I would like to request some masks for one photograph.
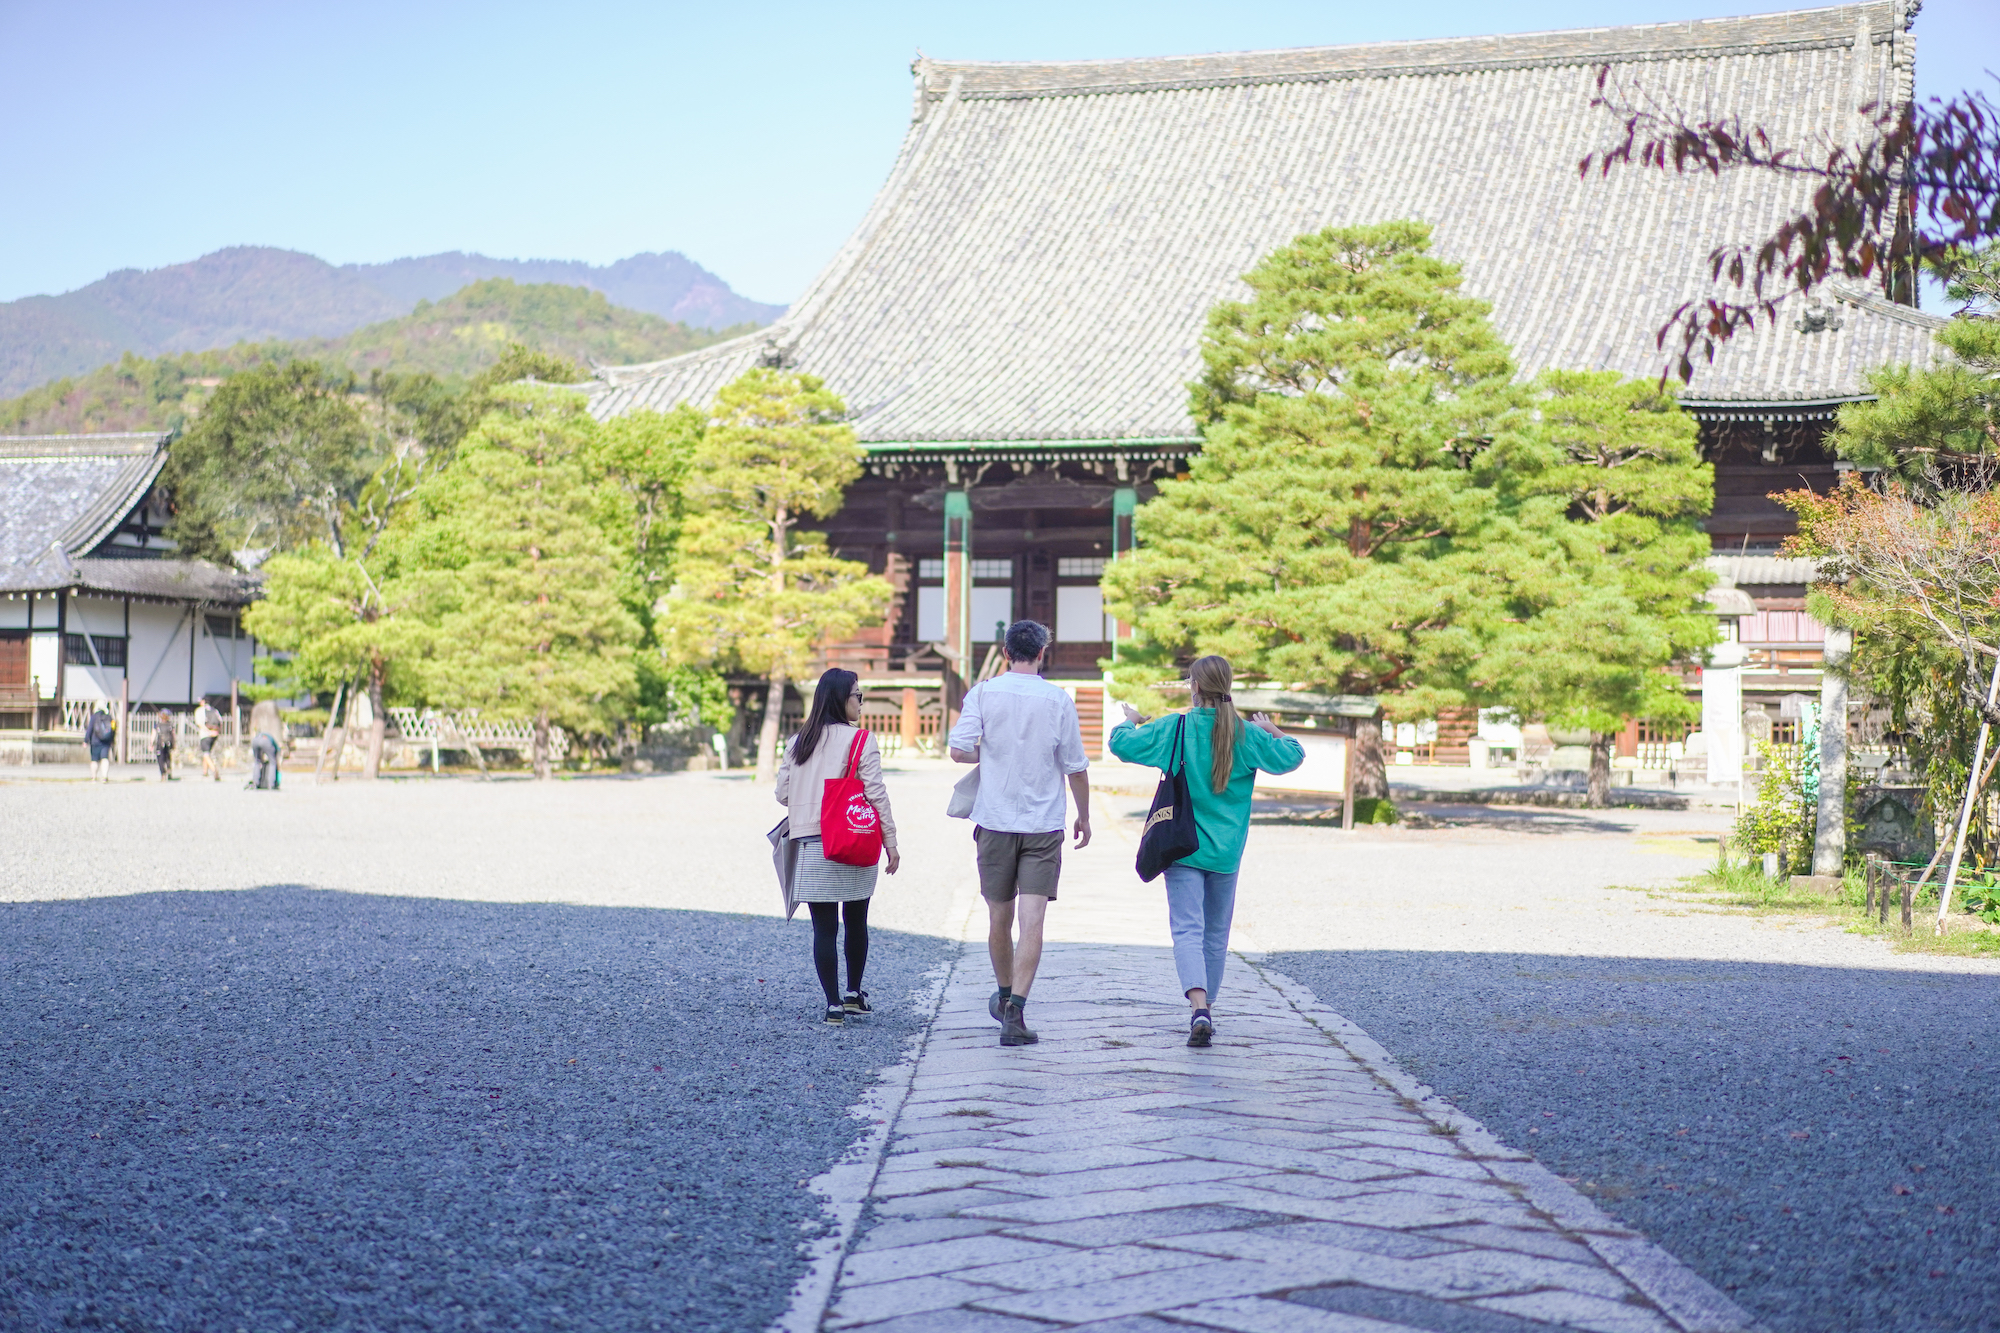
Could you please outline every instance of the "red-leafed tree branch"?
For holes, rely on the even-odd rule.
[[[1585,155],[1578,168],[1584,176],[1625,168],[1718,176],[1730,171],[1760,171],[1816,183],[1809,201],[1760,242],[1725,244],[1710,252],[1710,276],[1736,290],[1685,302],[1660,327],[1658,345],[1672,352],[1666,373],[1691,379],[1696,355],[1711,361],[1718,347],[1739,333],[1773,322],[1784,298],[1809,293],[1832,277],[1872,281],[1899,295],[1925,266],[1950,275],[1964,254],[2000,237],[2000,110],[1981,91],[1919,105],[1871,103],[1859,109],[1867,129],[1859,142],[1818,150],[1780,143],[1770,131],[1731,115],[1697,120],[1676,107],[1610,90],[1611,65],[1600,68],[1593,105],[1620,118],[1623,134],[1612,144]]]

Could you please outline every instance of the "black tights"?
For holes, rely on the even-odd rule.
[[[842,1000],[839,985],[836,939],[843,914],[846,928],[845,951],[850,993],[860,991],[868,953],[867,914],[870,900],[862,899],[843,903],[808,902],[813,928],[813,961],[828,1005],[839,1005]]]

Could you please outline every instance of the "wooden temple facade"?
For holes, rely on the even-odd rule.
[[[888,576],[897,593],[885,624],[829,656],[863,670],[879,730],[932,735],[1005,621],[1031,615],[1056,631],[1054,666],[1087,717],[1102,714],[1101,662],[1116,651],[1095,585],[1104,565],[1131,548],[1134,517],[1160,477],[1184,472],[1201,441],[1185,407],[1208,308],[1246,292],[1239,276],[1271,250],[1317,228],[1413,217],[1432,224],[1434,251],[1462,265],[1468,290],[1487,301],[1525,376],[1551,366],[1659,375],[1658,329],[1678,305],[1711,291],[1708,254],[1718,243],[1759,239],[1802,202],[1810,183],[1705,179],[1634,170],[1581,178],[1578,160],[1618,137],[1618,122],[1590,105],[1603,67],[1614,91],[1729,112],[1798,144],[1859,134],[1858,106],[1911,96],[1913,3],[1876,3],[1655,26],[1167,58],[1051,63],[916,62],[911,123],[892,173],[854,233],[800,300],[767,330],[665,361],[599,370],[591,401],[598,416],[707,400],[725,383],[758,364],[813,373],[843,398],[866,452],[865,475],[826,526],[834,549]],[[1769,492],[1835,480],[1822,440],[1840,403],[1866,397],[1865,371],[1890,362],[1929,362],[1937,320],[1873,292],[1834,287],[1808,309],[1725,347],[1682,393],[1717,469],[1714,547],[1740,557],[1771,554],[1790,526]],[[1462,754],[1474,724],[1443,719],[1432,747]]]
[[[227,706],[238,682],[251,680],[256,645],[243,628],[242,612],[258,593],[256,578],[179,556],[163,531],[168,515],[153,490],[165,462],[170,437],[157,433],[0,437],[0,763],[74,755],[83,720],[93,708],[186,710],[204,698]]]

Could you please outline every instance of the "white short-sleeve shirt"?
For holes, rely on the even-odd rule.
[[[979,752],[980,783],[971,818],[977,826],[999,832],[1031,834],[1063,830],[1067,818],[1066,777],[1089,768],[1074,702],[1063,690],[1036,675],[1011,671],[981,682],[966,695],[960,717],[947,740],[951,749]]]

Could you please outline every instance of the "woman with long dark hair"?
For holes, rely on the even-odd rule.
[[[872,1012],[862,983],[868,952],[867,911],[877,880],[877,866],[851,866],[826,859],[821,848],[820,811],[825,781],[845,776],[864,697],[855,672],[834,668],[821,675],[803,727],[785,751],[777,776],[776,797],[788,809],[790,836],[799,843],[792,896],[809,907],[813,929],[813,961],[826,1001],[825,1022],[833,1025]],[[857,769],[865,794],[879,816],[887,873],[895,875],[901,863],[876,740],[870,734],[861,746]],[[840,930],[844,921],[848,986],[844,995],[839,987]]]
[[[1210,1046],[1214,1030],[1212,1008],[1226,963],[1241,858],[1246,842],[1256,772],[1283,774],[1297,769],[1304,760],[1303,746],[1258,713],[1245,722],[1233,706],[1233,672],[1226,659],[1213,655],[1196,659],[1189,667],[1191,702],[1180,731],[1190,799],[1200,843],[1198,850],[1164,870],[1176,973],[1192,1011],[1187,1045]],[[1168,717],[1149,723],[1131,705],[1123,705],[1126,719],[1114,728],[1108,742],[1116,758],[1170,771],[1176,762],[1176,718]]]

